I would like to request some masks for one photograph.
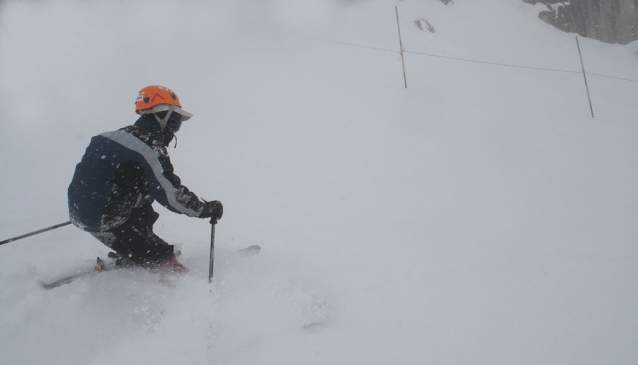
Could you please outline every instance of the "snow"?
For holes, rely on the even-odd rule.
[[[185,185],[204,198],[222,200],[226,214],[217,227],[214,283],[208,284],[209,223],[156,208],[161,215],[155,231],[182,250],[181,260],[192,272],[167,284],[144,270],[113,271],[44,292],[37,280],[53,280],[89,267],[109,251],[95,239],[71,226],[0,246],[0,363],[15,364],[635,364],[638,359],[638,217],[638,126],[636,118],[637,82],[592,75],[638,80],[638,43],[621,46],[580,38],[595,116],[591,117],[574,35],[563,33],[537,19],[539,8],[516,0],[457,0],[446,6],[439,1],[241,0],[231,2],[94,0],[89,2],[61,1],[5,1],[0,3],[0,166],[0,240],[68,220],[66,193],[75,166],[92,136],[134,122],[133,103],[139,89],[149,84],[166,85],[177,92],[186,110],[196,115],[180,129],[177,149],[169,149],[174,166]],[[446,57],[405,53],[408,90],[403,84],[395,8],[399,10],[404,50]],[[262,253],[250,258],[238,258],[234,251],[253,244],[262,245]],[[428,19],[436,33],[418,29],[414,21]],[[542,68],[569,72],[500,66],[496,64]]]

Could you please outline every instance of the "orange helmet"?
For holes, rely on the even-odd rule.
[[[141,110],[149,109],[156,105],[163,104],[174,105],[181,108],[181,105],[178,97],[173,91],[165,87],[156,85],[153,85],[142,88],[139,92],[135,104],[135,110],[138,115]]]
[[[155,111],[155,106],[160,105],[173,106],[169,108],[184,116],[184,120],[190,119],[193,115],[181,109],[181,104],[178,97],[173,91],[166,87],[156,85],[152,85],[143,88],[139,92],[135,104],[135,112],[141,115],[143,110],[147,110],[153,108]]]

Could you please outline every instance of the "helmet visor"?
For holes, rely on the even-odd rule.
[[[188,120],[194,115],[188,112],[187,112],[181,108],[173,105],[164,104],[160,104],[155,106],[151,108],[140,111],[140,114],[157,113],[164,111],[173,111],[172,115],[176,113],[182,116],[181,122]]]
[[[177,113],[181,115],[182,116],[181,121],[185,121],[193,117],[193,114],[187,112],[181,108],[174,105],[172,109],[174,113]]]

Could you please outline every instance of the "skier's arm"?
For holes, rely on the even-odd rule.
[[[181,185],[181,180],[173,171],[173,167],[168,156],[160,154],[157,159],[162,171],[161,175],[153,172],[153,176],[149,179],[149,190],[152,197],[161,204],[170,210],[179,213],[185,214],[192,217],[200,217],[204,211],[205,203],[201,201],[197,195],[193,193],[185,186]]]
[[[185,214],[192,217],[200,217],[204,211],[205,205],[195,194],[189,191],[189,189],[182,185],[179,177],[173,173],[173,167],[165,149],[161,147],[159,143],[153,143],[153,141],[144,142],[129,132],[124,130],[120,130],[112,132],[104,133],[103,136],[112,140],[120,144],[129,150],[137,154],[134,159],[141,163],[144,169],[144,173],[148,186],[148,192],[151,197],[170,210],[178,213]]]

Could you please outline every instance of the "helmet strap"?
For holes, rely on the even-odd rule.
[[[163,132],[172,113],[173,113],[173,109],[169,109],[168,112],[164,118],[159,118],[155,112],[153,112],[153,114],[158,122],[159,122],[160,127],[160,131]]]

